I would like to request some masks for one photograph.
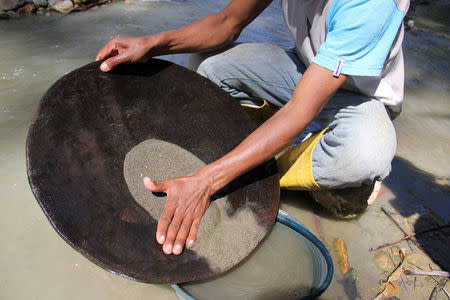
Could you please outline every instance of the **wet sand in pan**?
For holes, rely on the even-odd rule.
[[[201,222],[196,243],[191,249],[208,261],[209,267],[220,272],[228,270],[242,260],[254,249],[265,234],[265,229],[258,224],[256,217],[250,208],[243,208],[231,217],[227,215],[227,197],[223,197],[212,202]],[[192,153],[174,144],[156,139],[149,139],[135,146],[126,156],[124,162],[124,176],[130,191],[134,198],[154,219],[158,219],[162,212],[167,197],[155,194],[147,190],[143,184],[143,177],[149,177],[155,180],[161,180],[189,174],[203,167],[205,163]]]

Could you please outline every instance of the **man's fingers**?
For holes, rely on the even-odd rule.
[[[144,185],[146,188],[147,189],[153,192],[166,192],[167,190],[167,186],[165,182],[166,181],[154,181],[148,177],[145,177],[143,180]]]
[[[124,54],[121,54],[111,57],[103,62],[100,66],[100,68],[103,72],[107,72],[113,69],[119,65],[123,63],[127,62],[127,58]]]
[[[186,241],[186,245],[188,248],[192,248],[197,238],[197,234],[201,219],[202,218],[198,218],[193,221],[190,229],[189,234]]]
[[[165,254],[171,254],[173,253],[174,245],[175,238],[176,238],[182,222],[183,222],[183,215],[178,213],[179,214],[176,213],[169,225],[167,229],[167,234],[166,239],[163,246],[163,250]]]
[[[167,232],[169,225],[172,221],[176,207],[172,203],[166,202],[162,213],[159,219],[157,227],[156,238],[159,244],[163,244],[166,242],[167,238]]]
[[[164,207],[164,209],[159,219],[157,227],[156,238],[159,244],[164,244],[166,240],[167,233],[167,229],[172,220],[176,207],[171,202],[167,201]],[[165,181],[154,181],[148,177],[143,178],[143,183],[146,189],[155,192],[167,192],[167,185]]]
[[[117,55],[118,53],[116,49],[112,46],[108,44],[98,52],[95,60],[97,61],[100,60],[105,59],[114,55]]]
[[[183,221],[178,231],[175,241],[173,249],[173,254],[177,255],[181,254],[182,251],[191,227],[192,222],[192,218],[188,216],[186,216]]]
[[[143,178],[143,183],[148,190],[155,192],[165,192],[168,197],[158,222],[156,233],[157,242],[163,245],[162,249],[165,254],[172,254],[177,255],[181,254],[185,245],[192,248],[197,238],[197,234],[201,219],[209,205],[209,191],[204,188],[198,189],[198,181],[192,179],[193,175],[160,181],[154,181],[147,177]]]
[[[96,57],[96,61],[110,57],[118,54],[117,43],[117,38],[111,38],[109,42],[98,52]]]

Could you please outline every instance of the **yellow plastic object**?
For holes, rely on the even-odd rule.
[[[320,188],[314,179],[312,171],[312,156],[314,148],[322,136],[328,128],[325,128],[320,132],[304,140],[293,148],[286,151],[277,159],[277,162],[281,179],[280,180],[280,187],[283,188],[297,190],[319,190]]]
[[[244,104],[241,104],[241,105],[247,113],[257,125],[258,127],[262,124],[273,115],[277,112],[278,108],[278,107],[274,105],[263,99],[264,103],[260,106]]]

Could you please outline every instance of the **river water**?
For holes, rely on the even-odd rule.
[[[3,214],[0,220],[0,299],[149,299],[177,299],[174,293],[167,285],[152,285],[139,283],[108,273],[85,259],[62,240],[51,227],[31,193],[26,177],[25,158],[25,140],[31,118],[43,93],[61,76],[93,60],[98,50],[113,36],[136,36],[152,34],[167,29],[177,28],[208,14],[218,11],[225,6],[227,1],[133,1],[129,4],[117,3],[83,12],[64,16],[55,13],[50,16],[32,16],[0,22],[0,210]],[[404,44],[407,76],[405,110],[395,122],[399,143],[397,156],[408,161],[416,168],[429,174],[440,184],[449,185],[450,169],[450,136],[449,69],[448,1],[440,1],[430,7],[435,10],[418,8],[416,12],[418,29],[407,32]],[[243,32],[239,41],[264,42],[269,41],[289,49],[293,44],[286,29],[280,12],[279,3],[275,2]],[[164,57],[183,65],[187,63],[187,55]],[[288,211],[298,209],[288,201],[283,208]],[[449,215],[447,203],[447,211],[439,212],[444,219]],[[432,19],[427,15],[431,10],[436,17]]]

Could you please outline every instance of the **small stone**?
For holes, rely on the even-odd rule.
[[[9,11],[14,10],[22,6],[26,3],[26,0],[0,0],[0,10]]]
[[[46,12],[45,15],[46,17],[50,17],[51,16],[50,12]]]
[[[17,13],[22,14],[31,14],[36,12],[36,8],[34,4],[30,3],[24,6],[19,8],[17,11]]]
[[[54,3],[53,2],[55,1],[51,0],[53,1],[49,1],[49,5],[55,10],[62,13],[68,13],[73,10],[73,5],[71,1],[69,0],[59,0]]]
[[[415,21],[411,19],[407,21],[407,23],[408,27],[413,28],[415,24],[414,22]]]
[[[0,19],[9,19],[9,17],[7,13],[5,11],[1,10],[0,11]]]
[[[34,5],[37,7],[46,7],[48,4],[47,0],[33,0]]]
[[[30,3],[25,6],[25,11],[27,14],[31,14],[36,12],[37,8],[36,7],[33,3]]]
[[[19,16],[19,14],[14,11],[8,11],[7,14],[10,18],[14,18]]]

